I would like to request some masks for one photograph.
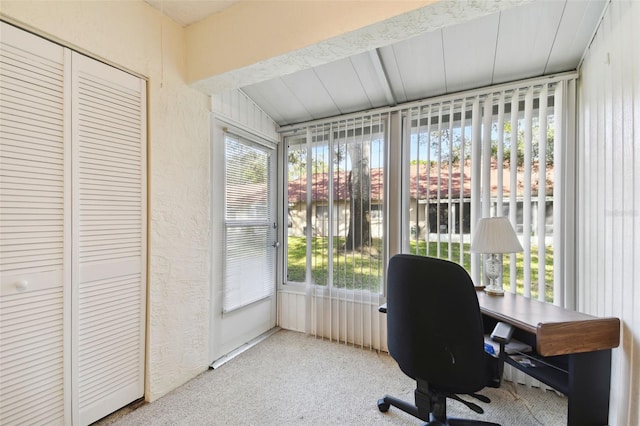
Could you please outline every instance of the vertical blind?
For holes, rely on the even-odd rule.
[[[564,267],[565,253],[570,252],[564,201],[571,190],[567,185],[566,170],[573,170],[565,138],[572,99],[568,94],[575,86],[575,74],[555,77],[499,86],[419,102],[383,111],[300,125],[283,131],[287,146],[285,180],[288,235],[285,251],[285,286],[305,290],[306,331],[327,338],[381,349],[385,333],[376,305],[384,299],[384,266],[390,254],[386,250],[392,240],[404,252],[447,259],[460,263],[467,269],[478,286],[484,281],[480,255],[470,253],[470,243],[478,218],[490,216],[508,216],[525,250],[515,255],[505,255],[503,281],[506,290],[564,306],[564,286],[568,276]],[[401,173],[389,173],[388,152],[401,160]],[[401,207],[387,205],[388,194],[401,193]],[[361,241],[353,240],[352,229],[359,229]]]
[[[274,291],[273,247],[270,243],[274,240],[275,228],[271,201],[273,197],[272,172],[272,156],[269,149],[257,146],[231,134],[226,134],[225,139],[225,255],[223,290],[223,312],[230,312],[272,295]]]
[[[405,171],[409,184],[405,195],[409,200],[409,210],[405,217],[409,222],[406,251],[456,261],[469,269],[477,285],[484,281],[479,255],[470,253],[469,246],[476,222],[481,217],[508,216],[524,247],[524,253],[505,256],[506,270],[503,279],[506,290],[544,301],[562,304],[563,253],[553,253],[563,236],[563,198],[557,195],[563,192],[563,116],[562,103],[566,81],[533,84],[442,100],[421,105],[406,112],[406,125],[410,127],[409,160]]]
[[[477,220],[482,217],[508,216],[524,248],[524,253],[505,255],[502,280],[506,290],[543,301],[565,306],[565,251],[571,242],[566,224],[565,197],[571,190],[565,177],[566,170],[572,168],[573,155],[567,155],[566,124],[567,87],[575,81],[560,81],[528,84],[427,103],[407,111],[406,123],[410,129],[409,159],[405,177],[410,183],[405,195],[409,200],[409,212],[404,216],[410,221],[407,250],[413,253],[427,255],[456,261],[468,269],[477,286],[485,281],[479,254],[470,254],[470,243]],[[505,378],[512,381],[545,387],[540,383],[512,368],[505,368]]]
[[[374,333],[370,322],[379,320],[376,311],[383,290],[384,194],[384,167],[386,135],[385,115],[377,115],[307,127],[305,134],[287,138],[288,207],[287,282],[305,284],[307,303],[307,332],[335,340],[369,346],[380,340]]]

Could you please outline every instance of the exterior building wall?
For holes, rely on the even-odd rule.
[[[444,201],[439,203],[435,202],[425,203],[412,197],[409,208],[410,237],[424,239],[428,233],[434,234],[439,233],[445,234],[449,232],[449,203]],[[289,207],[287,223],[289,236],[306,236],[306,207],[304,203],[296,203]],[[467,236],[471,230],[470,216],[471,206],[470,201],[464,201],[461,208],[459,201],[453,201],[452,206],[452,233],[460,234],[460,208],[463,209],[462,228],[462,233]],[[325,204],[313,202],[312,207],[312,236],[329,236],[328,217],[328,212]],[[350,211],[348,203],[344,201],[334,201],[333,216],[334,220],[333,229],[334,235],[347,235]],[[371,209],[371,234],[373,238],[382,238],[384,225],[382,204],[376,204],[377,210]],[[553,200],[546,200],[546,232],[550,235],[553,231]],[[515,228],[517,232],[522,232],[524,211],[522,201],[517,201],[516,223]],[[537,232],[537,201],[532,201],[530,210],[533,235]],[[498,212],[497,202],[493,202],[491,210],[496,215],[509,216],[509,206],[503,206],[502,212]],[[440,221],[436,220],[440,216]]]

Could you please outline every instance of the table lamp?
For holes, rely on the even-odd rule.
[[[502,296],[504,292],[500,278],[502,274],[502,259],[501,254],[514,253],[524,251],[510,222],[507,217],[492,217],[490,218],[481,218],[478,222],[472,242],[471,247],[471,252],[475,253],[488,254],[485,263],[485,272],[490,281],[490,285],[485,288],[485,292],[491,295]]]

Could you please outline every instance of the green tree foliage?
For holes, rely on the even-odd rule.
[[[236,142],[227,142],[234,144],[234,148],[227,150],[226,154],[228,163],[240,165],[239,170],[227,175],[227,179],[231,180],[229,184],[265,183],[268,175],[267,169],[269,161],[265,161],[266,153],[258,149],[242,145]]]
[[[306,148],[302,147],[297,149],[290,149],[288,152],[288,177],[289,181],[296,180],[306,175],[306,167],[307,161]]]
[[[547,133],[545,155],[545,167],[553,166],[554,162],[554,154],[555,132],[554,115],[549,115],[547,122]],[[522,124],[520,123],[517,130],[516,153],[517,151],[517,167],[522,167],[524,164],[525,140],[525,131]],[[540,161],[540,150],[539,137],[540,127],[536,118],[533,121],[531,148],[532,148],[532,161],[536,162]],[[510,164],[513,145],[511,141],[512,125],[511,121],[505,121],[504,126],[505,143],[504,144],[504,158],[505,164]],[[498,143],[497,139],[492,142],[492,154],[497,156]],[[494,132],[491,133],[497,135],[497,123],[493,123]]]
[[[470,125],[467,129],[453,128],[453,133],[449,128],[437,130],[432,129],[428,137],[426,133],[418,133],[418,146],[424,146],[428,144],[429,148],[428,158],[414,159],[410,164],[425,164],[429,161],[432,165],[440,162],[447,165],[450,161],[454,164],[460,164],[461,159],[468,160],[471,154],[471,130]],[[516,142],[512,144],[512,121],[505,121],[503,126],[503,157],[505,165],[511,163],[511,153],[515,144],[517,167],[522,167],[524,163],[525,139],[525,131],[522,123],[518,123]],[[555,124],[553,115],[549,115],[547,119],[547,134],[544,159],[546,167],[553,166],[554,160]],[[531,144],[532,154],[532,161],[537,162],[541,160],[539,137],[540,128],[537,118],[534,118],[533,123]],[[495,120],[492,124],[491,139],[492,156],[497,159],[498,149],[498,124]]]

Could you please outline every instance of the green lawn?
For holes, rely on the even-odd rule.
[[[342,249],[345,239],[336,237],[333,240],[333,286],[337,288],[360,289],[365,289],[376,292],[380,291],[382,278],[382,248],[380,239],[374,240],[374,249],[369,253],[350,252]],[[289,282],[305,282],[306,250],[305,237],[296,237],[288,236],[288,264],[287,277]],[[328,251],[329,239],[324,237],[313,237],[312,242],[312,281],[318,285],[326,286],[329,278],[328,261]]]
[[[380,239],[373,239],[374,248],[366,253],[343,251],[344,238],[335,237],[333,241],[333,288],[365,289],[375,292],[380,292],[382,281],[382,244]],[[306,250],[305,237],[288,236],[288,262],[287,277],[289,282],[305,282]],[[312,264],[311,273],[313,282],[322,286],[326,286],[329,280],[328,259],[328,245],[329,239],[324,237],[312,237]],[[441,243],[439,255],[437,242],[430,242],[428,252],[424,241],[417,242],[411,241],[411,253],[449,259],[449,243]],[[546,284],[545,298],[550,303],[553,299],[553,247],[547,247],[546,254],[545,280]],[[538,262],[537,247],[531,246],[531,297],[538,298]],[[516,292],[522,294],[524,286],[523,274],[524,270],[524,254],[519,252],[516,256],[517,279]],[[469,244],[463,244],[463,266],[470,271],[470,257]],[[451,250],[452,260],[459,262],[460,248],[460,243],[454,243]],[[504,273],[506,277],[509,272],[509,256],[504,256]],[[509,285],[504,285],[507,290]]]

